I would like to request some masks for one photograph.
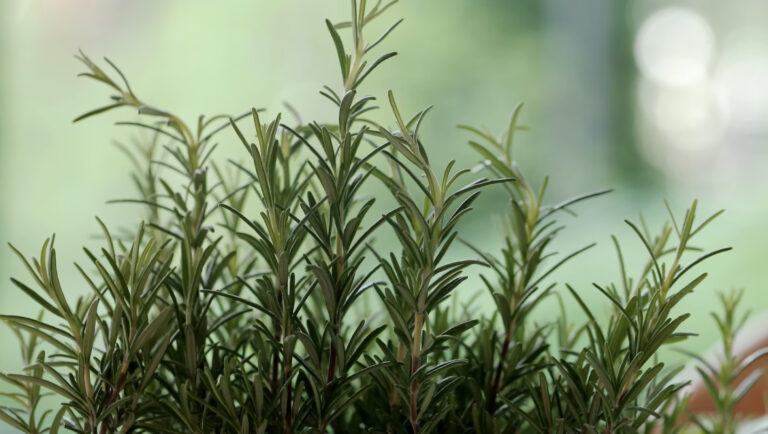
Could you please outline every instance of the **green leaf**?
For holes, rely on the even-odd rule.
[[[75,123],[95,115],[106,112],[119,107],[127,105],[121,101],[117,103],[98,108],[85,113],[75,118],[72,122]]]
[[[334,45],[336,49],[338,60],[342,74],[343,80],[346,80],[349,72],[349,68],[347,63],[346,56],[343,44],[340,37],[337,32],[333,25],[330,21],[326,19],[326,25],[333,40]]]

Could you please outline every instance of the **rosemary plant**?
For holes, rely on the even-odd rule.
[[[91,293],[76,299],[60,283],[54,238],[45,241],[38,258],[30,258],[12,247],[31,275],[11,282],[40,306],[39,316],[0,315],[19,338],[24,371],[0,376],[11,405],[0,407],[0,420],[26,433],[254,433],[607,432],[651,431],[674,421],[676,394],[684,387],[657,357],[661,347],[690,336],[680,329],[687,316],[671,309],[704,280],[705,272],[686,282],[693,267],[724,248],[690,259],[691,240],[712,218],[697,224],[695,202],[679,226],[674,217],[654,238],[643,225],[628,224],[648,251],[649,259],[633,280],[628,276],[616,238],[622,280],[617,285],[595,285],[611,311],[604,322],[570,285],[565,293],[583,308],[587,322],[575,325],[536,314],[540,302],[554,293],[563,302],[553,275],[561,265],[592,245],[555,259],[549,247],[563,228],[555,219],[579,202],[607,193],[599,190],[552,206],[546,203],[547,178],[537,191],[524,176],[511,152],[523,106],[515,108],[507,129],[498,137],[480,128],[460,127],[474,135],[469,144],[482,161],[474,170],[451,161],[444,169],[434,166],[419,131],[429,107],[407,118],[388,92],[389,126],[367,118],[377,99],[362,92],[365,79],[396,53],[372,54],[401,21],[395,21],[381,34],[369,35],[369,26],[394,4],[352,0],[349,21],[326,23],[341,71],[339,83],[320,92],[331,104],[334,122],[303,122],[291,106],[292,123],[254,108],[241,115],[201,116],[191,123],[138,97],[121,71],[109,60],[110,73],[81,53],[77,56],[87,69],[82,75],[102,84],[112,93],[110,103],[77,117],[76,122],[112,109],[129,108],[138,111],[140,122],[119,123],[150,132],[148,139],[120,147],[133,162],[137,197],[114,201],[142,205],[146,216],[127,233],[114,234],[98,219],[104,242],[100,251],[85,250],[89,264],[77,267]],[[500,253],[488,252],[462,238],[460,221],[471,218],[473,201],[487,188],[504,189],[509,198]],[[473,307],[457,310],[448,307],[457,290],[475,291],[465,281],[478,272],[493,314],[481,317]],[[380,213],[364,192],[374,183],[383,183],[396,205]],[[243,151],[224,159],[215,152],[218,139],[241,144]],[[377,305],[371,312],[359,307],[361,299]],[[395,244],[376,242],[386,236]]]
[[[702,432],[724,434],[737,432],[739,416],[736,412],[736,407],[764,374],[763,369],[750,369],[753,365],[768,354],[768,348],[761,348],[745,356],[740,356],[735,353],[733,346],[736,335],[749,318],[750,311],[739,313],[738,308],[744,291],[732,291],[726,294],[720,293],[722,313],[711,312],[721,335],[722,348],[716,360],[707,360],[698,354],[686,353],[697,360],[699,364],[696,368],[714,406],[715,414],[691,414],[690,419]]]

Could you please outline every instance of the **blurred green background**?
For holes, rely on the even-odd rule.
[[[550,203],[584,192],[612,186],[614,193],[577,207],[578,218],[560,218],[569,225],[556,248],[563,253],[595,241],[599,246],[563,267],[556,280],[570,282],[590,300],[605,304],[590,284],[617,281],[619,270],[608,235],[616,234],[624,243],[628,260],[638,270],[643,259],[642,247],[622,220],[642,213],[654,228],[665,219],[664,198],[679,214],[697,197],[702,216],[723,208],[727,211],[698,242],[709,250],[729,244],[735,250],[709,261],[710,278],[684,307],[694,313],[684,328],[702,334],[682,345],[700,352],[712,346],[717,336],[708,312],[716,307],[715,291],[744,287],[748,306],[759,314],[768,306],[765,284],[768,207],[765,171],[768,167],[768,29],[768,4],[761,1],[611,1],[403,0],[380,20],[380,28],[400,17],[406,19],[379,51],[394,48],[400,55],[384,64],[362,87],[381,99],[390,88],[396,92],[401,110],[412,113],[429,104],[435,105],[422,130],[430,154],[441,164],[456,158],[462,167],[471,167],[478,159],[465,144],[468,137],[455,124],[483,125],[500,133],[516,103],[524,102],[523,122],[532,128],[517,139],[517,155],[523,171],[536,186],[546,173],[551,176]],[[105,55],[122,67],[138,96],[193,121],[198,114],[241,113],[253,106],[266,108],[272,116],[289,101],[306,119],[332,120],[333,109],[317,92],[325,83],[338,88],[338,64],[322,18],[346,20],[347,1],[227,1],[7,0],[0,5],[0,241],[11,241],[27,255],[34,255],[45,238],[55,231],[64,286],[73,296],[87,290],[70,262],[83,260],[82,244],[93,245],[98,228],[92,216],[99,215],[112,227],[131,225],[142,215],[137,207],[105,204],[108,199],[133,196],[128,161],[110,142],[129,139],[134,132],[113,122],[134,118],[124,110],[72,125],[72,118],[106,102],[105,88],[75,77],[83,68],[72,56],[80,47],[95,60]],[[466,222],[464,237],[491,251],[501,246],[496,223],[507,207],[501,190],[486,192],[478,204],[474,220]],[[0,311],[33,313],[33,305],[8,281],[8,276],[27,276],[7,247],[0,249]],[[20,364],[11,333],[0,327],[0,371],[17,370]],[[231,135],[224,133],[218,153],[228,157],[241,151]],[[475,293],[476,280],[459,289],[463,295]],[[542,320],[553,318],[557,311],[541,309]]]

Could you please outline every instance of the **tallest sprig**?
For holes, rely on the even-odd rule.
[[[387,53],[369,63],[369,54],[400,22],[395,23],[373,43],[365,44],[366,26],[396,2],[383,5],[379,2],[369,9],[365,0],[352,0],[350,21],[335,25],[325,20],[337,53],[341,71],[342,90],[341,95],[328,86],[321,93],[338,107],[338,123],[334,125],[310,124],[306,135],[288,128],[304,144],[314,157],[309,163],[316,186],[315,194],[309,193],[302,205],[308,230],[317,248],[306,256],[308,271],[317,283],[318,302],[325,325],[321,327],[313,325],[297,336],[312,355],[306,365],[312,375],[313,411],[317,429],[323,433],[331,423],[372,385],[354,381],[361,373],[380,369],[385,363],[373,363],[362,358],[366,347],[382,332],[382,327],[373,328],[365,321],[350,323],[347,317],[354,305],[375,283],[372,278],[379,267],[366,260],[364,253],[374,234],[385,221],[383,217],[376,219],[369,216],[375,202],[375,198],[361,199],[362,189],[372,174],[371,161],[387,144],[367,149],[371,138],[368,127],[360,122],[362,114],[374,109],[372,96],[358,97],[358,87],[375,68],[396,53]],[[339,29],[351,29],[352,51],[347,53]]]

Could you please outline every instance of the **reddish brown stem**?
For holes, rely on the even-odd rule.
[[[121,369],[116,383],[114,388],[109,396],[104,408],[108,408],[117,398],[120,392],[124,385],[127,375],[128,363],[125,359],[121,365]],[[109,416],[102,422],[100,429],[100,434],[106,434],[108,425],[112,418],[113,417]]]
[[[414,379],[411,383],[410,390],[410,420],[413,432],[415,434],[419,433],[418,412],[418,391],[419,389],[418,380]]]
[[[331,342],[328,367],[327,384],[334,380],[335,376],[335,368],[337,356],[334,343],[333,345],[333,336],[337,335],[339,331],[339,326],[335,324],[333,327],[333,335],[331,339]]]
[[[418,420],[418,402],[419,384],[418,380],[414,375],[420,366],[421,340],[421,334],[423,326],[424,314],[420,312],[415,314],[414,323],[414,338],[411,353],[411,374],[412,378],[410,386],[410,420],[413,432],[415,434],[419,433],[420,430]]]

